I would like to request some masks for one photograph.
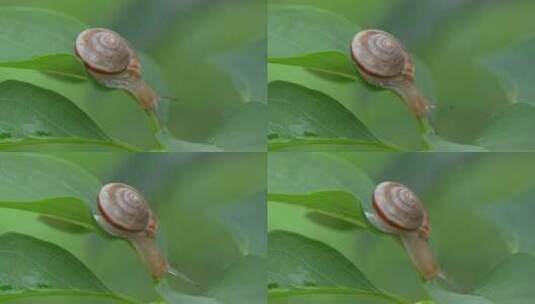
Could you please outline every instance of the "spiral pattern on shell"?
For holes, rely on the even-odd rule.
[[[117,183],[111,183],[104,186],[101,190],[98,197],[98,208],[107,223],[118,229],[130,232],[137,232],[145,230],[153,222],[152,215],[149,205],[145,198],[135,189],[125,184]]]
[[[108,29],[98,28],[85,30],[77,36],[75,49],[76,53],[88,68],[99,73],[110,74],[121,73],[127,69],[133,56],[133,51],[129,45],[128,41],[117,33]]]
[[[373,196],[373,206],[379,217],[388,224],[402,230],[415,230],[423,228],[428,231],[429,230],[427,218],[427,214],[420,200],[410,189],[403,185],[395,182],[383,182],[375,188]]]
[[[351,45],[351,51],[353,59],[360,70],[373,76],[386,78],[395,77],[403,73],[409,61],[408,55],[401,42],[392,35],[383,31],[375,30],[366,30],[358,33],[354,38]]]

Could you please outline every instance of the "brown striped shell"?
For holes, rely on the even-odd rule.
[[[142,107],[147,110],[155,110],[159,102],[160,98],[150,85],[143,80],[141,63],[135,49],[132,48],[127,40],[114,31],[102,28],[88,29],[79,34],[76,40],[75,48],[76,55],[81,59],[90,75],[97,81],[107,87],[127,90],[134,96]]]
[[[106,223],[118,230],[129,232],[141,232],[153,228],[150,226],[154,225],[154,219],[149,204],[142,194],[132,187],[121,183],[111,183],[103,186],[98,196],[98,209]]]
[[[426,238],[429,232],[429,223],[427,213],[420,200],[410,189],[403,185],[395,182],[383,182],[376,187],[373,194],[373,207],[379,219],[393,228],[405,231],[411,231],[420,230]]]
[[[128,68],[132,60],[136,58],[135,53],[130,46],[127,40],[114,31],[102,28],[93,28],[86,30],[79,34],[76,40],[75,50],[79,58],[83,61],[85,65],[93,71],[104,74],[115,74],[123,72]]]
[[[391,79],[396,79],[400,77],[408,77],[411,81],[414,76],[414,68],[409,55],[399,40],[392,35],[386,32],[378,30],[365,30],[356,34],[351,43],[351,52],[353,60],[357,68],[367,81],[380,86],[391,85],[388,81]]]

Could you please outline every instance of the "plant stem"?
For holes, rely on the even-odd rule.
[[[166,131],[166,127],[162,125],[161,121],[156,112],[156,110],[146,110],[147,116],[148,114],[149,120],[150,128],[154,135],[155,134],[162,133]],[[167,150],[157,137],[159,136],[156,136],[157,140],[158,146],[156,150],[161,151],[167,151]]]
[[[362,290],[350,288],[326,287],[324,288],[305,288],[301,289],[281,290],[270,290],[268,293],[268,297],[272,299],[277,298],[285,298],[304,295],[336,295],[359,296],[364,296],[380,298],[385,299],[391,303],[401,304],[405,304],[409,303],[409,301],[394,295],[380,291]]]
[[[158,132],[162,131],[162,126],[159,118],[154,110],[148,110],[145,112],[147,112],[149,119],[151,131],[154,133],[158,133]]]
[[[140,152],[140,149],[127,143],[111,138],[107,140],[89,139],[83,138],[24,138],[19,140],[15,140],[5,141],[0,142],[0,149],[4,147],[8,148],[13,147],[17,147],[37,145],[60,144],[92,145],[99,146],[116,148],[127,151],[132,152]]]
[[[422,138],[424,142],[425,148],[428,150],[432,150],[433,146],[432,142],[429,139],[437,134],[430,122],[429,118],[426,114],[425,116],[416,116],[420,133]]]
[[[112,139],[111,144],[112,142],[112,146],[115,146],[129,151],[130,152],[141,152],[142,150],[136,147],[125,142],[120,141],[116,139]]]
[[[100,291],[71,290],[48,289],[41,291],[29,291],[19,295],[14,294],[12,299],[20,298],[42,298],[47,297],[62,296],[82,298],[98,298],[110,301],[111,299],[114,303],[135,304],[142,304],[142,302],[136,299],[126,295],[109,291],[108,292]],[[6,300],[0,297],[0,302],[4,302]],[[9,297],[6,299],[11,299]]]
[[[295,138],[291,139],[273,139],[268,141],[269,151],[291,151],[292,149],[312,147],[324,145],[337,145],[341,147],[346,147],[349,151],[354,146],[360,146],[364,147],[368,146],[383,151],[393,151],[398,152],[403,151],[403,149],[393,144],[384,142],[359,140],[355,139],[335,138]]]

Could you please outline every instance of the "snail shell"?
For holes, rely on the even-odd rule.
[[[128,68],[132,61],[137,61],[137,56],[130,46],[127,40],[114,31],[100,28],[86,30],[80,33],[76,41],[76,52],[88,68],[99,73],[114,74],[123,72]]]
[[[136,51],[133,49],[128,41],[116,32],[102,28],[92,28],[84,31],[79,34],[76,40],[75,47],[75,53],[82,61],[91,75],[100,83],[108,87],[128,90],[131,94],[135,96],[141,106],[145,109],[152,109],[156,108],[159,98],[155,91],[142,79],[142,70],[140,61]]]
[[[419,198],[408,188],[401,184],[394,182],[383,182],[376,187],[373,194],[373,206],[379,218],[394,228],[407,231],[417,230],[424,225],[428,217],[426,212]]]
[[[378,30],[366,30],[358,33],[354,38],[351,45],[351,51],[354,62],[361,73],[366,79],[376,85],[383,86],[392,85],[388,82],[394,81],[401,77],[407,78],[411,82],[414,78],[414,68],[410,57],[400,41],[392,35],[386,32]]]
[[[125,184],[117,183],[111,183],[104,186],[101,190],[98,197],[98,209],[108,224],[117,229],[128,232],[140,232],[146,230],[152,222],[154,222],[152,212],[146,199],[135,189]]]
[[[352,43],[352,51],[353,57],[359,68],[369,74],[384,78],[389,77],[393,77],[401,75],[405,70],[410,60],[400,41],[390,34],[382,31],[374,30],[368,30],[357,33]]]
[[[356,34],[351,43],[351,55],[356,67],[365,80],[373,85],[392,90],[402,97],[414,114],[418,117],[424,116],[428,113],[429,107],[427,99],[419,92],[415,85],[415,69],[410,56],[400,41],[392,35],[386,32],[372,29],[362,31]]]

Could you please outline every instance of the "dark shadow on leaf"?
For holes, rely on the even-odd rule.
[[[352,224],[321,213],[315,212],[311,212],[306,214],[307,218],[317,224],[325,227],[337,230],[350,231],[356,230],[359,228]]]
[[[64,232],[76,234],[82,234],[87,233],[92,231],[88,229],[77,225],[76,225],[49,217],[45,216],[39,216],[38,219],[41,222],[50,227]]]
[[[71,83],[75,84],[82,83],[87,81],[87,79],[78,78],[67,75],[65,75],[57,73],[44,71],[39,71],[43,74],[49,77],[59,81]]]
[[[348,83],[353,82],[356,80],[350,78],[326,72],[320,71],[322,70],[310,69],[305,69],[309,72],[317,76],[326,80],[344,83]]]
[[[274,139],[278,139],[279,137],[279,135],[275,133],[269,133],[267,136],[268,139],[270,140]]]

